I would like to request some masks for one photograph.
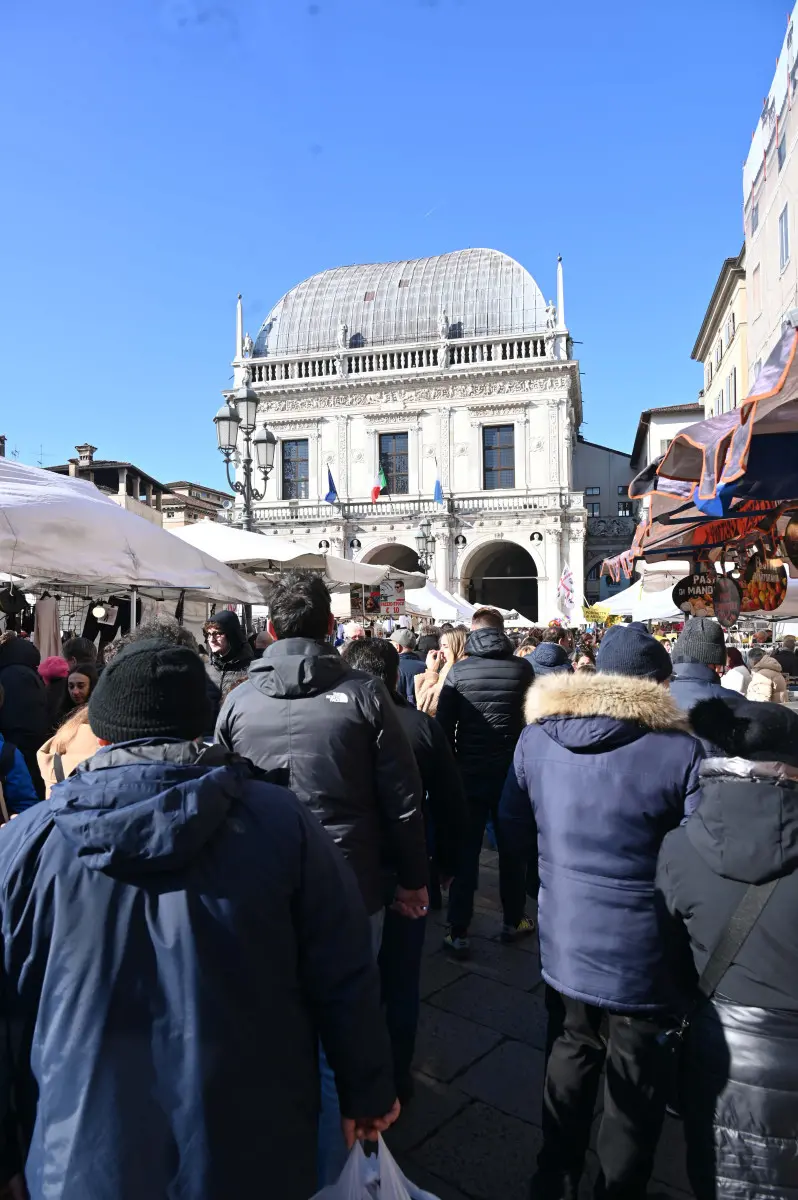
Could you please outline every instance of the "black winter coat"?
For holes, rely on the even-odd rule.
[[[448,737],[465,780],[467,791],[489,789],[499,796],[519,736],[524,726],[523,708],[525,695],[535,676],[528,659],[514,656],[512,645],[505,635],[490,627],[470,632],[465,649],[466,657],[454,664],[447,675],[438,700],[437,717]]]
[[[400,725],[395,706],[382,681],[350,668],[333,647],[301,637],[276,641],[250,669],[248,682],[235,689],[222,707],[216,729],[216,740],[269,771],[284,769],[287,784],[316,815],[347,856],[357,876],[369,913],[376,913],[384,903],[381,875],[381,841],[383,837],[400,884],[411,890],[427,885],[427,861],[422,805],[422,786],[411,747]]]
[[[36,753],[51,735],[52,731],[45,684],[37,672],[41,660],[39,650],[27,639],[16,637],[0,646],[0,682],[4,695],[4,701],[0,711],[0,732],[5,740],[14,744],[22,753],[40,799],[44,797],[44,786],[36,757]]]
[[[745,702],[744,697],[730,689],[722,686],[720,678],[711,666],[700,663],[676,663],[673,668],[673,673],[669,685],[671,694],[676,703],[684,712],[689,713],[699,702],[716,698],[722,700],[731,709]],[[710,757],[720,753],[717,747],[702,738],[705,753]]]
[[[666,837],[660,855],[657,878],[662,926],[675,977],[680,980],[689,1000],[695,993],[696,981],[750,883],[780,880],[760,918],[719,986],[714,1002],[704,1003],[692,1023],[686,1060],[685,1114],[691,1180],[698,1200],[798,1199],[798,943],[795,914],[798,910],[798,772],[796,768],[739,759],[710,759],[702,765],[702,792],[698,809],[683,827]]]
[[[315,1191],[319,1036],[335,1073],[344,1114],[385,1113],[396,1095],[368,923],[352,872],[293,795],[254,777],[253,769],[216,747],[199,754],[196,744],[137,742],[103,749],[40,803],[11,822],[0,837],[0,917],[2,921],[4,1015],[11,1035],[0,1037],[0,1182],[19,1167],[12,1130],[20,1128],[29,1195],[67,1200],[244,1200],[259,1196],[304,1200]]]
[[[228,652],[227,656],[211,655],[206,666],[206,671],[212,688],[218,689],[216,695],[220,698],[217,703],[223,703],[231,691],[248,677],[248,669],[254,658],[254,652],[248,643],[244,642],[241,646]],[[210,688],[207,693],[213,703],[214,692]]]
[[[398,718],[413,750],[419,770],[425,797],[425,814],[428,818],[428,846],[442,876],[452,876],[459,861],[461,843],[465,835],[468,819],[468,809],[460,775],[448,741],[440,725],[428,715],[409,705],[403,697],[394,695]]]

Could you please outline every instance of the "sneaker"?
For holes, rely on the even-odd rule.
[[[524,917],[518,925],[503,924],[500,938],[503,943],[512,943],[533,934],[536,928],[535,920]]]
[[[470,953],[470,941],[467,935],[467,931],[464,933],[449,927],[443,940],[443,947],[457,958],[466,959]]]

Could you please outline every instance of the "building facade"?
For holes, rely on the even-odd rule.
[[[749,392],[747,284],[745,267],[746,251],[744,245],[738,256],[724,261],[691,355],[692,359],[702,364],[704,373],[703,386],[699,394],[705,416],[710,417],[734,409]]]
[[[773,80],[757,121],[743,173],[744,212],[748,285],[748,333],[749,389],[780,336],[784,319],[791,309],[798,307],[798,178],[798,113],[796,43],[795,21],[798,8],[796,3],[790,18]]]
[[[604,560],[628,549],[634,534],[636,506],[628,497],[628,486],[633,476],[629,453],[592,443],[578,436],[574,452],[574,486],[583,494],[587,517],[587,532],[585,566],[585,598],[588,605],[606,599],[624,586],[626,582],[616,584],[607,576],[601,576],[601,566]]]
[[[159,526],[163,525],[162,514],[162,502],[165,489],[163,484],[132,463],[113,460],[99,460],[95,458],[96,447],[89,444],[75,446],[78,457],[69,459],[67,463],[46,467],[52,472],[88,480],[93,483],[118,505]]]
[[[559,612],[557,587],[565,567],[571,570],[578,604],[583,596],[588,517],[575,475],[582,408],[579,370],[565,318],[562,264],[558,264],[557,303],[547,302],[530,273],[498,251],[472,249],[414,261],[345,267],[320,273],[291,289],[273,308],[254,341],[244,331],[240,299],[237,317],[234,385],[249,381],[260,397],[259,415],[279,440],[265,498],[256,508],[256,525],[362,561],[417,570],[416,535],[420,520],[429,520],[434,541],[428,575],[438,588],[548,621]],[[627,547],[632,534],[618,538]]]
[[[227,514],[232,508],[233,496],[229,493],[188,481],[175,481],[165,485],[166,491],[163,497],[163,523],[165,528],[170,529],[182,527],[201,519],[217,520],[226,518]]]

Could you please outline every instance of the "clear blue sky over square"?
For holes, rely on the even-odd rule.
[[[253,334],[281,293],[315,271],[347,263],[419,257],[470,246],[494,247],[513,255],[553,296],[557,253],[564,255],[567,317],[582,362],[586,438],[629,450],[641,408],[695,399],[702,377],[688,357],[722,262],[743,244],[741,168],[783,38],[788,0],[624,0],[555,4],[526,0],[201,0],[79,0],[74,4],[6,0],[0,13],[2,287],[0,291],[0,427],[25,462],[63,462],[79,441],[92,440],[105,458],[127,458],[161,479],[225,480],[211,421],[231,374],[236,293],[244,293],[246,326]]]

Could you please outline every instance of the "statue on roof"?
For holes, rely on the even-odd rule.
[[[549,330],[554,330],[557,326],[557,307],[551,299],[546,307],[546,328]]]
[[[244,334],[243,345],[243,355],[246,359],[252,357],[254,346],[253,340],[248,332]]]
[[[439,314],[438,321],[438,335],[440,340],[444,341],[448,339],[450,326],[448,316],[444,308]]]
[[[337,346],[339,350],[343,350],[347,349],[349,344],[348,331],[347,323],[342,321],[338,326],[337,337]]]

